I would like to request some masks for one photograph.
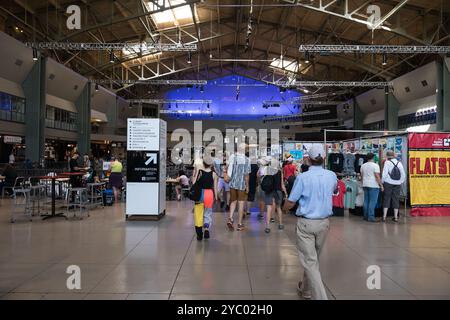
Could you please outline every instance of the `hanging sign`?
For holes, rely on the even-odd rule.
[[[18,144],[22,143],[22,139],[21,137],[13,136],[4,136],[4,143],[9,144]]]
[[[450,133],[411,133],[409,136],[409,168],[411,203],[412,207],[411,216],[450,216]]]

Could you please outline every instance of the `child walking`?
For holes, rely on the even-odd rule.
[[[197,236],[197,240],[199,241],[210,238],[210,230],[212,223],[212,219],[213,207],[215,196],[218,192],[215,192],[214,173],[212,169],[211,164],[204,163],[203,162],[204,168],[199,170],[194,180],[197,188],[201,189],[201,196],[199,202],[196,203],[194,209],[194,216],[195,228]]]

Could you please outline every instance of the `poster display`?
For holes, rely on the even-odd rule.
[[[412,207],[411,216],[450,216],[450,133],[411,133],[409,136],[409,170],[411,201]]]

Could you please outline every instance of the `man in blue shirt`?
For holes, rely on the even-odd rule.
[[[297,177],[290,195],[285,204],[284,210],[290,210],[298,201],[299,205],[296,215],[299,217],[296,230],[297,234],[297,244],[301,262],[304,268],[304,272],[303,281],[299,282],[298,287],[298,291],[306,299],[323,300],[327,300],[327,294],[321,278],[319,267],[319,256],[329,230],[329,218],[332,214],[332,198],[337,186],[337,179],[336,174],[323,168],[324,160],[326,156],[323,145],[319,144],[313,144],[309,151],[309,161],[311,165],[308,172],[302,174]]]

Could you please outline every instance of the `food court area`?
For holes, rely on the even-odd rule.
[[[7,0],[0,3],[0,247],[0,300],[450,300],[450,6],[439,0],[382,1],[194,0],[160,0],[30,1]]]

